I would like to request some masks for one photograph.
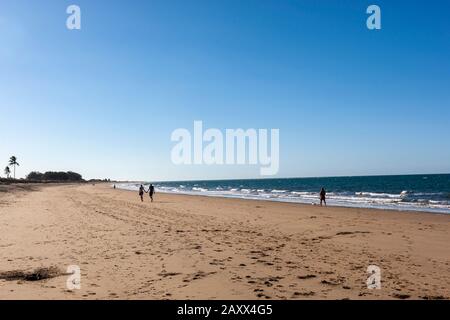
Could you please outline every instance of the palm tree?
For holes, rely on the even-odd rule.
[[[20,166],[18,162],[17,163],[17,158],[15,156],[11,156],[9,161],[9,165],[13,166],[14,174],[14,180],[16,176],[15,173],[16,169],[15,171],[16,166]]]
[[[4,170],[4,172],[7,177],[8,178],[9,178],[10,172],[10,168],[7,166]]]

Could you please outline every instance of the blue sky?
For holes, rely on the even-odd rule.
[[[174,144],[169,137],[176,128],[192,128],[194,120],[202,120],[206,128],[280,128],[280,177],[450,172],[450,3],[446,1],[263,1],[257,0],[197,1],[43,1],[3,0],[0,4],[0,165],[16,154],[22,167],[17,170],[19,178],[34,170],[74,170],[86,177],[139,180],[217,179],[259,177],[259,166],[177,166],[171,163],[170,152]],[[79,5],[82,13],[82,30],[72,32],[66,28],[66,7],[71,4]],[[382,17],[382,30],[371,31],[366,28],[366,8],[371,4],[380,5]]]

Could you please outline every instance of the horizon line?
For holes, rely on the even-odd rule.
[[[325,176],[319,176],[285,177],[261,178],[238,178],[216,179],[198,179],[176,180],[122,180],[115,180],[111,179],[111,182],[123,182],[134,183],[132,182],[141,183],[150,182],[154,183],[179,182],[197,182],[222,181],[245,180],[272,180],[295,179],[310,179],[333,178],[343,178],[350,177],[348,178],[357,177],[375,177],[406,176],[415,176],[428,175],[426,176],[435,175],[450,175],[450,172],[446,173],[422,173],[400,174],[385,174],[363,175],[347,175]]]

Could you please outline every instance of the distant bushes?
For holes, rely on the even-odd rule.
[[[87,181],[90,183],[98,183],[107,182],[111,182],[111,179],[91,179]]]
[[[34,171],[29,174],[28,174],[26,178],[27,180],[38,181],[51,181],[74,182],[79,182],[84,181],[81,174],[76,173],[71,171],[65,172],[57,172],[49,171],[44,173],[36,172],[38,171]]]

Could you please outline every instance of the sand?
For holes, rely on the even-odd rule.
[[[157,193],[155,202],[151,204],[147,196],[142,204],[135,192],[114,190],[108,184],[93,185],[0,187],[0,299],[320,299],[450,299],[450,216],[437,214],[329,207],[259,201],[162,194]],[[381,289],[368,290],[366,282],[368,265],[378,265],[381,270]],[[79,265],[81,272],[81,289],[68,290],[66,269],[70,265]]]

